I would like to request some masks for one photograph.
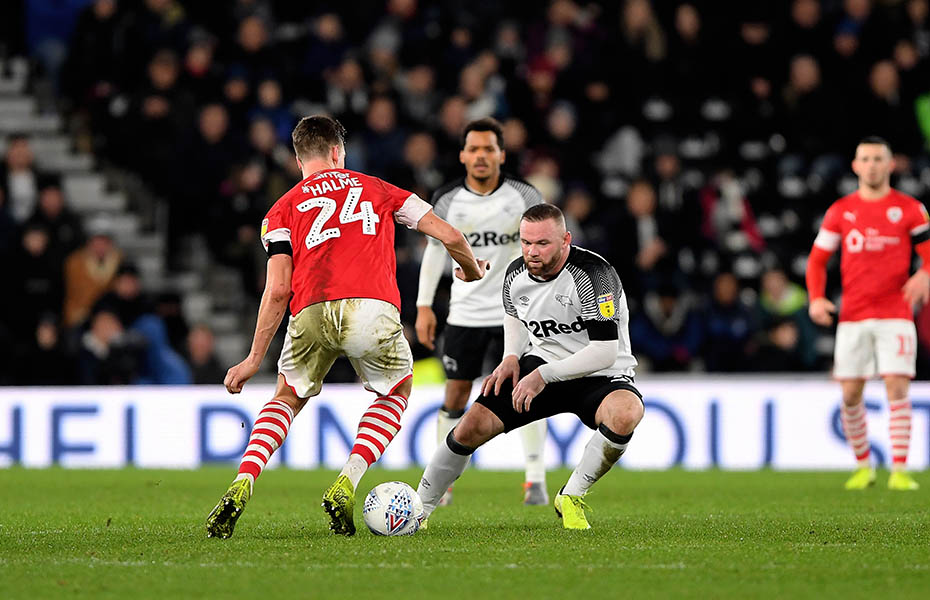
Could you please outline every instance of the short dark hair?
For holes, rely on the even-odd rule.
[[[346,130],[338,120],[324,115],[312,115],[301,119],[292,132],[292,141],[296,155],[301,159],[313,157],[326,157],[333,146],[345,146]]]
[[[523,213],[521,219],[530,222],[541,222],[550,219],[560,221],[564,223],[564,216],[561,210],[555,205],[545,203],[541,203],[532,206]]]
[[[890,152],[891,148],[890,144],[883,138],[879,136],[871,135],[873,136],[867,136],[863,138],[859,141],[859,145],[864,144],[884,145]]]
[[[493,132],[496,136],[498,147],[502,149],[504,148],[503,128],[500,122],[491,117],[486,117],[469,122],[462,133],[461,140],[462,149],[466,144],[466,139],[469,132],[474,131],[484,132],[487,131]]]

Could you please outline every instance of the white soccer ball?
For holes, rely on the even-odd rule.
[[[408,484],[398,481],[380,483],[368,493],[364,501],[363,514],[365,522],[370,531],[376,535],[389,536],[411,535],[417,532],[425,515],[422,502],[416,491]]]

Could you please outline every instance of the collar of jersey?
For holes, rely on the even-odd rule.
[[[473,194],[478,196],[485,197],[489,196],[493,194],[500,189],[505,182],[506,176],[501,171],[497,185],[494,189],[484,194],[479,193],[473,190],[468,186],[467,181],[467,176],[463,177],[462,184],[463,188]]]

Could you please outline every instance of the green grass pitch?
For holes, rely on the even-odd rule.
[[[614,469],[589,493],[591,531],[563,531],[551,507],[522,507],[521,473],[467,471],[456,487],[454,505],[434,512],[429,530],[407,538],[379,538],[366,531],[357,505],[355,538],[333,537],[319,505],[321,494],[334,477],[334,472],[269,470],[259,480],[255,493],[231,540],[206,539],[202,522],[233,476],[234,468],[211,468],[194,471],[144,471],[22,470],[0,469],[0,598],[159,598],[325,598],[329,599],[410,598],[582,598],[930,598],[930,476],[917,474],[924,488],[916,492],[891,492],[883,487],[888,474],[880,473],[877,487],[861,493],[842,490],[845,473],[704,472],[633,472]],[[415,484],[421,471],[372,471],[363,479],[359,496],[381,481],[400,479]],[[550,494],[567,479],[568,470],[549,473]]]

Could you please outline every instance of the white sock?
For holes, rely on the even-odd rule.
[[[441,406],[437,414],[437,425],[436,429],[437,437],[437,445],[445,444],[445,440],[450,431],[454,428],[461,419],[464,414],[465,410],[451,411]]]
[[[369,465],[363,457],[357,454],[351,454],[340,473],[340,475],[346,475],[352,483],[354,488],[357,490],[359,482],[367,470]]]
[[[526,473],[525,482],[545,484],[545,470],[544,451],[547,433],[547,423],[546,419],[542,419],[519,428],[523,445]]]
[[[595,482],[608,472],[624,453],[632,435],[621,436],[611,431],[602,424],[591,438],[585,447],[581,461],[575,468],[568,481],[560,493],[568,495],[581,496],[585,494]]]
[[[434,454],[423,473],[417,492],[423,503],[425,514],[427,518],[438,505],[443,494],[448,488],[464,471],[470,459],[472,450],[456,443],[450,434],[445,441],[438,445]],[[458,453],[450,448],[450,443],[457,446]]]

